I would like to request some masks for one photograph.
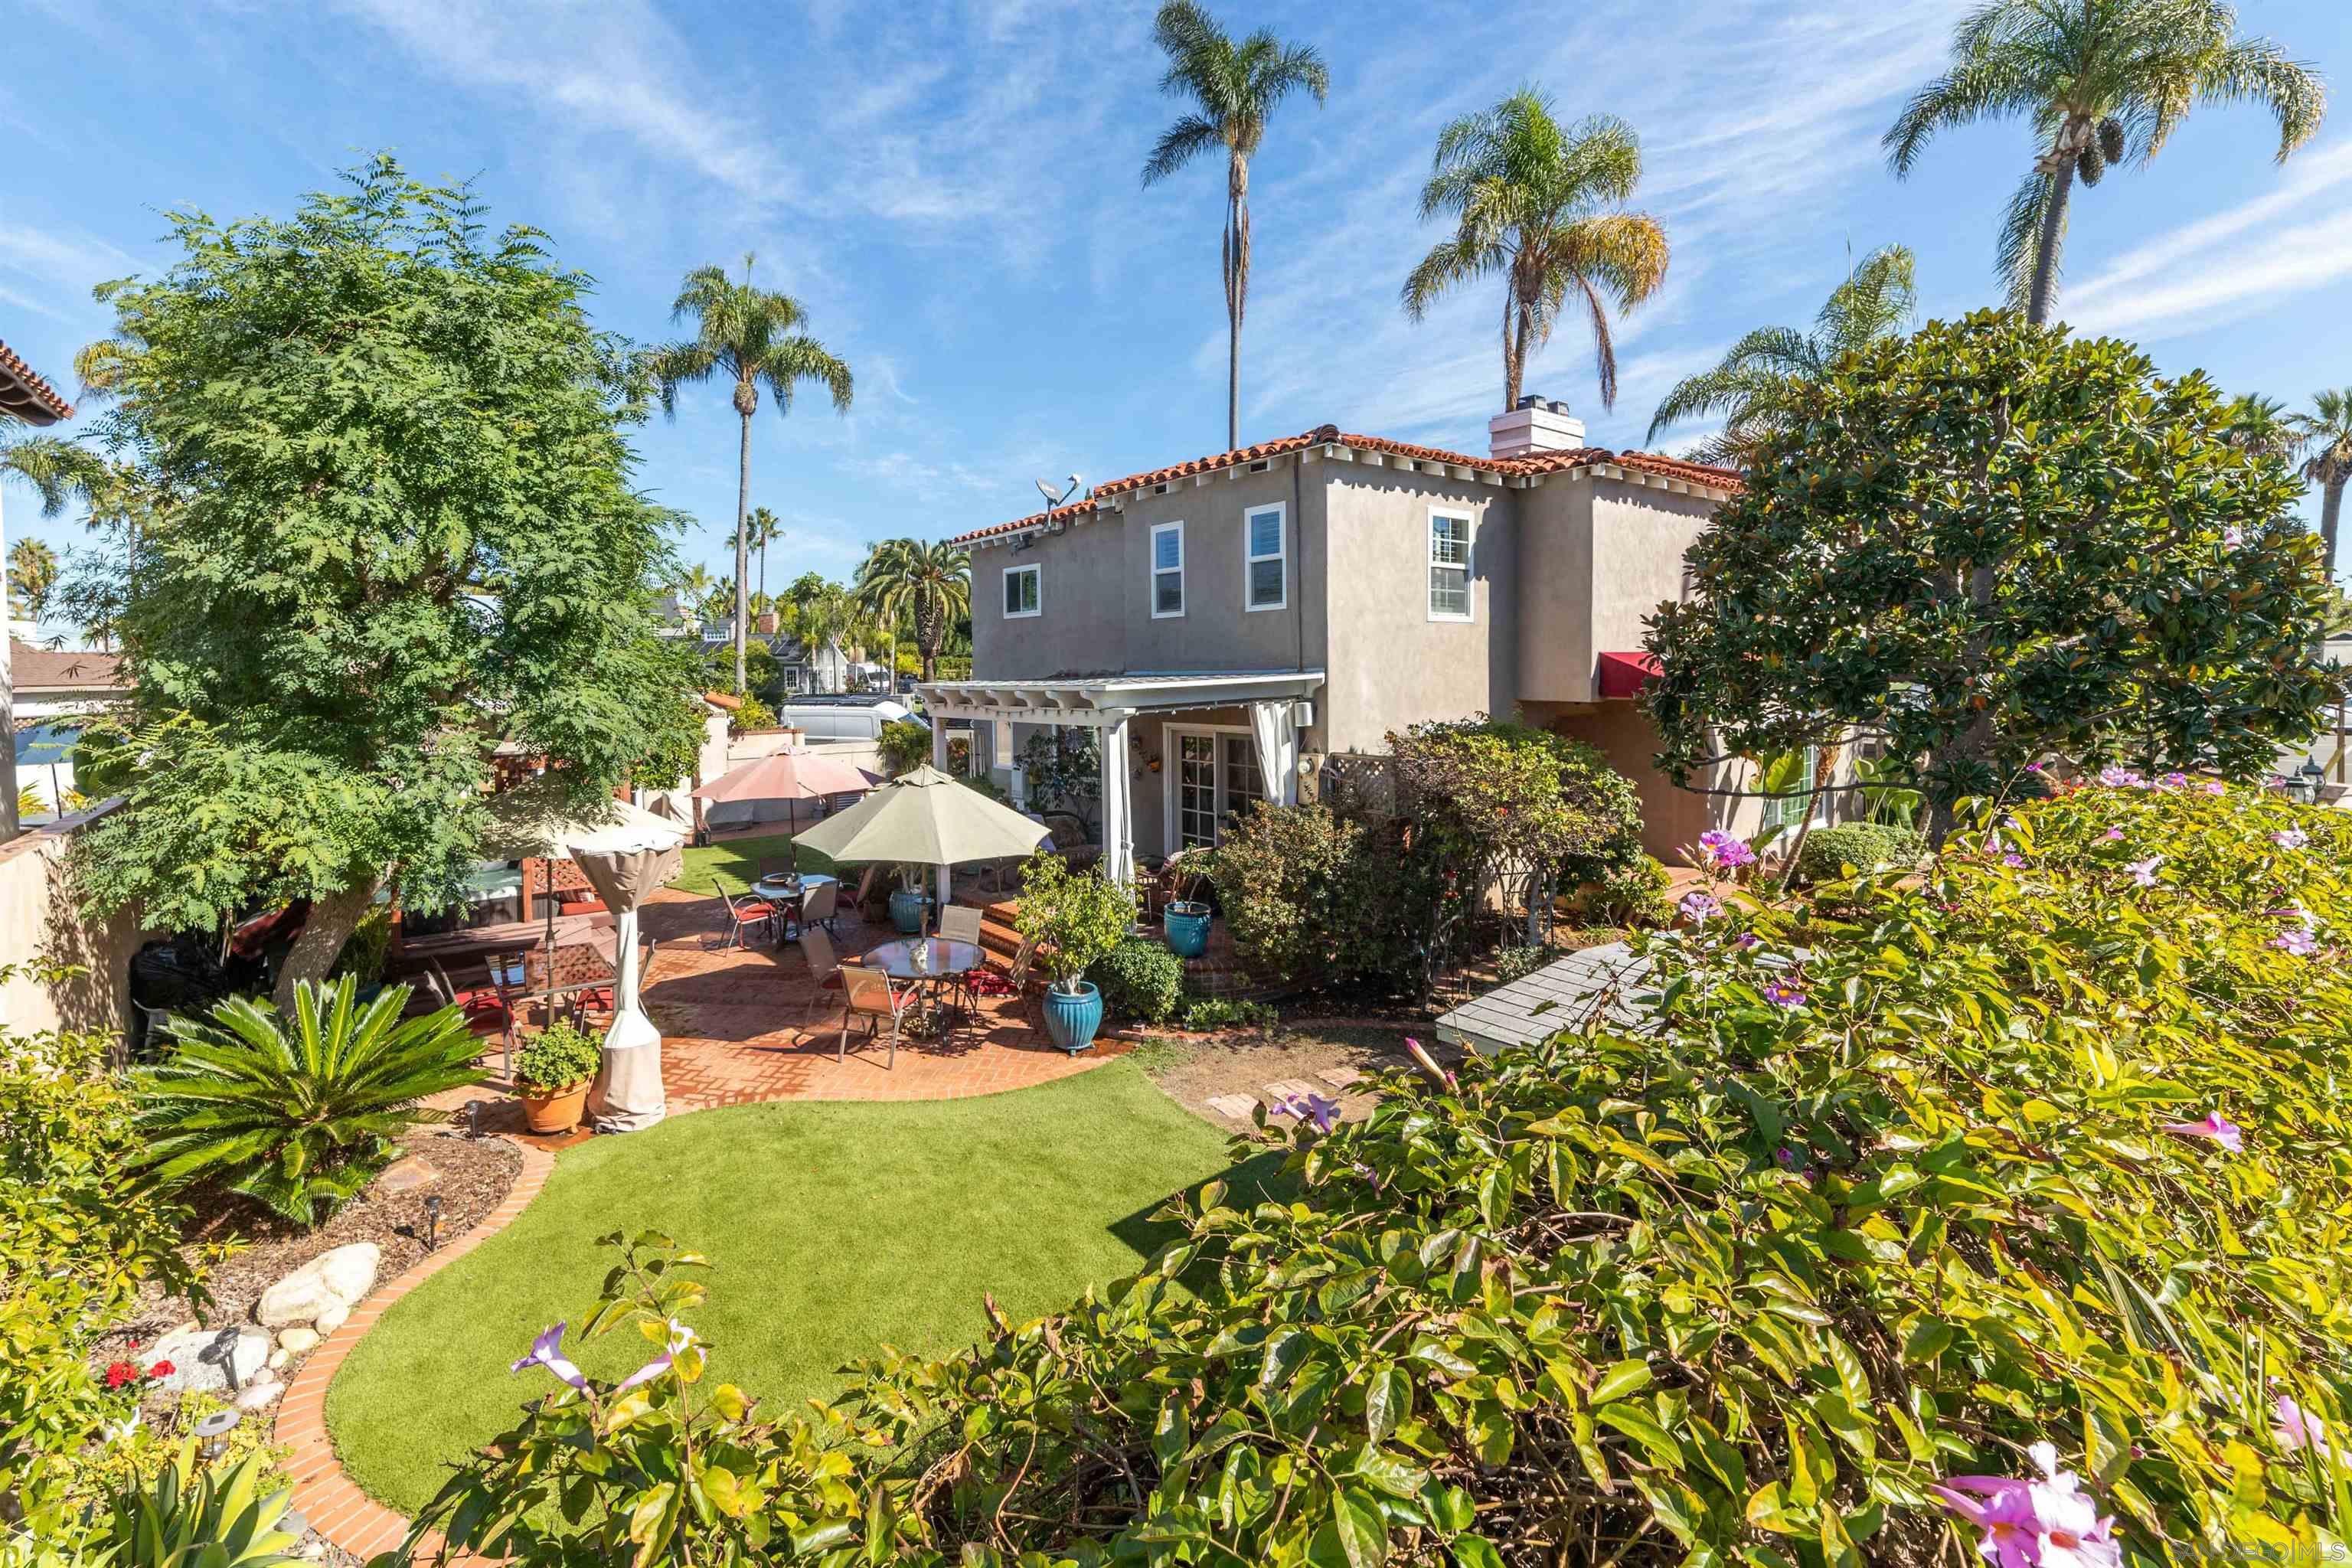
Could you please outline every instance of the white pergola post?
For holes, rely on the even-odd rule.
[[[932,766],[942,773],[946,772],[950,761],[946,714],[935,709],[931,714]],[[943,911],[951,900],[951,868],[944,864],[936,868],[936,896],[939,908]]]
[[[1132,885],[1134,875],[1131,792],[1129,781],[1129,721],[1127,714],[1120,711],[1099,727],[1101,831],[1103,843],[1102,869],[1106,878],[1123,885]]]

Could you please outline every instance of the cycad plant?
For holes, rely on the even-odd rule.
[[[2280,127],[2280,162],[2316,132],[2326,108],[2326,86],[2314,68],[2290,59],[2271,39],[2237,37],[2234,8],[2220,0],[1994,0],[1966,16],[1954,32],[1951,68],[1917,91],[1883,141],[1895,174],[1906,176],[1934,133],[1985,119],[2024,116],[2032,121],[2038,150],[2034,164],[2011,203],[2000,238],[1997,260],[2013,307],[2022,306],[2032,322],[2046,322],[2053,306],[2074,180],[2095,186],[2111,164],[2153,159],[2193,105],[2250,100],[2268,109]]]
[[[970,612],[971,558],[968,552],[947,543],[931,543],[911,539],[895,539],[877,543],[862,564],[856,586],[860,597],[874,614],[891,626],[911,619],[925,681],[936,679],[937,660],[954,619]]]
[[[357,1002],[354,981],[347,975],[330,990],[306,982],[297,985],[290,1020],[266,1004],[242,996],[219,1005],[207,1019],[175,1020],[175,1050],[165,1061],[133,1075],[138,1125],[151,1140],[142,1165],[165,1187],[209,1179],[252,1198],[304,1228],[321,1223],[364,1187],[397,1153],[391,1140],[415,1123],[417,1105],[427,1096],[484,1080],[475,1063],[479,1046],[455,1006],[404,1022],[407,987],[388,987],[364,1005]]]
[[[1451,212],[1457,229],[1414,267],[1402,289],[1402,304],[1414,321],[1454,286],[1499,273],[1506,282],[1502,323],[1505,411],[1517,406],[1530,354],[1546,343],[1562,310],[1573,300],[1585,310],[1593,331],[1601,398],[1604,408],[1614,406],[1617,371],[1608,312],[1630,310],[1657,289],[1668,268],[1669,247],[1661,224],[1647,215],[1612,210],[1632,198],[1643,168],[1638,140],[1628,124],[1601,114],[1564,126],[1554,118],[1549,99],[1524,88],[1489,110],[1458,118],[1441,132],[1420,205],[1423,219]]]
[[[304,1563],[295,1552],[300,1538],[279,1528],[292,1498],[290,1485],[264,1490],[266,1454],[255,1451],[233,1467],[201,1468],[192,1439],[146,1488],[128,1489],[115,1499],[111,1515],[92,1543],[104,1549],[94,1560],[110,1568],[268,1568]]]
[[[2293,418],[2301,451],[2305,452],[2304,477],[2322,486],[2321,531],[2326,568],[2331,583],[2335,581],[2342,502],[2347,480],[2352,480],[2352,389],[2321,391],[2314,395],[2312,412]]]
[[[1907,329],[1916,306],[1914,258],[1907,247],[1890,245],[1865,257],[1829,297],[1810,333],[1794,328],[1770,327],[1755,330],[1738,342],[1717,366],[1676,384],[1655,411],[1645,439],[1654,441],[1664,428],[1685,419],[1718,415],[1726,418],[1724,430],[1693,454],[1706,461],[1744,468],[1756,443],[1784,426],[1790,394],[1803,384],[1820,378],[1842,353]]]

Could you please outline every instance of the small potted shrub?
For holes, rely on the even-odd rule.
[[[1164,908],[1162,921],[1168,948],[1181,959],[1198,958],[1205,952],[1212,916],[1211,907],[1197,897],[1208,870],[1209,849],[1194,847],[1170,857],[1164,873],[1175,896]]]
[[[1103,998],[1097,987],[1084,977],[1088,968],[1115,951],[1131,933],[1136,914],[1132,891],[1092,870],[1075,874],[1058,856],[1040,851],[1026,865],[1014,923],[1023,938],[1034,945],[1036,957],[1055,977],[1044,997],[1044,1016],[1050,1039],[1074,1055],[1091,1044],[1103,1020]]]
[[[601,1042],[567,1022],[559,1022],[521,1043],[515,1054],[514,1077],[529,1129],[537,1132],[564,1131],[579,1125],[588,1091],[602,1065]]]
[[[901,934],[911,935],[922,931],[932,900],[922,886],[922,879],[929,868],[919,865],[902,865],[898,868],[899,886],[889,894],[888,910],[894,929]]]

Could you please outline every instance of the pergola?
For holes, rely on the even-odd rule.
[[[1129,721],[1139,715],[1237,707],[1245,712],[1270,800],[1287,805],[1297,799],[1299,706],[1323,686],[1326,673],[1321,668],[1268,671],[1137,672],[1039,679],[948,681],[918,685],[930,718],[934,765],[946,768],[949,720],[1088,728],[1098,732],[1104,872],[1115,880],[1133,881],[1132,803],[1129,788]],[[985,765],[975,755],[973,771]]]

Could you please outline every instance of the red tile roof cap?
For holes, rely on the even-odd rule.
[[[0,342],[0,412],[29,424],[47,425],[72,417],[73,408],[49,382],[36,373],[4,342]]]

